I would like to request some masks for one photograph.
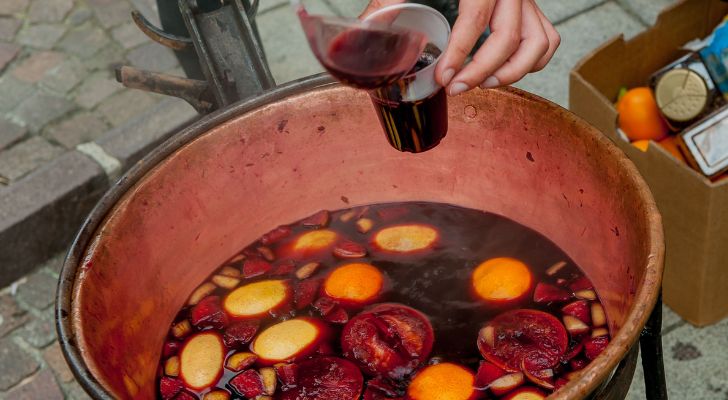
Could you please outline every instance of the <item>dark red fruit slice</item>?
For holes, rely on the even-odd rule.
[[[561,360],[564,361],[568,361],[580,354],[583,349],[583,343],[582,341],[578,341],[570,345],[570,346],[566,353],[562,356]]]
[[[243,266],[243,277],[247,279],[250,278],[263,275],[267,273],[272,269],[272,265],[268,261],[258,258],[251,258],[245,260]]]
[[[323,316],[325,316],[332,312],[337,305],[337,303],[333,299],[323,296],[325,297],[321,297],[314,302],[313,307]]]
[[[235,376],[228,382],[228,386],[238,394],[246,398],[253,398],[264,394],[264,387],[262,378],[258,372],[251,369],[252,370],[247,370]]]
[[[556,390],[557,390],[566,385],[569,381],[569,380],[563,377],[560,377],[556,379],[554,386]]]
[[[569,315],[579,319],[586,324],[589,325],[591,324],[590,310],[589,302],[585,300],[578,300],[564,306],[561,310],[564,315]]]
[[[237,322],[225,328],[223,339],[226,346],[231,349],[239,349],[251,341],[257,332],[259,327],[258,321],[254,320],[247,320],[243,321]]]
[[[553,365],[551,359],[543,356],[542,352],[538,351],[532,351],[525,356],[521,364],[521,368],[528,380],[544,388],[551,390],[554,388],[554,373],[551,367]]]
[[[263,235],[259,241],[264,245],[268,245],[273,244],[289,236],[292,231],[290,227],[286,226],[280,226]]]
[[[174,398],[176,395],[182,391],[184,386],[181,380],[164,376],[160,379],[159,388],[162,399],[167,400]]]
[[[198,396],[187,391],[183,391],[178,394],[178,395],[174,397],[174,400],[198,400]]]
[[[177,354],[182,346],[182,342],[175,341],[171,340],[173,341],[168,341],[164,343],[163,350],[163,358],[168,358],[172,356]]]
[[[271,275],[278,276],[286,276],[290,274],[294,271],[296,267],[295,263],[291,260],[283,260],[276,265],[272,267]]]
[[[583,369],[587,364],[588,366],[589,361],[581,357],[577,358],[575,358],[569,361],[569,365],[571,369],[575,371]]]
[[[380,377],[376,377],[368,381],[364,396],[364,399],[378,400],[381,399],[394,399],[401,398],[404,394],[402,390],[395,387],[391,382]]]
[[[383,209],[377,209],[377,213],[383,221],[391,221],[398,218],[402,217],[408,214],[409,210],[405,207],[391,207]]]
[[[593,338],[589,338],[584,341],[584,353],[588,360],[592,360],[596,358],[607,346],[609,344],[609,340],[608,336],[600,336]]]
[[[333,253],[336,257],[344,259],[352,259],[365,257],[367,253],[366,248],[359,244],[349,240],[345,240],[334,246]]]
[[[296,364],[278,364],[274,366],[278,378],[281,384],[281,389],[285,391],[292,387],[296,386],[297,382],[297,372],[298,368]]]
[[[307,280],[301,281],[296,284],[294,292],[294,302],[296,310],[300,310],[310,305],[314,300],[318,294],[319,287],[322,281],[318,279],[309,279]]]
[[[483,390],[487,389],[492,382],[506,374],[506,371],[495,365],[487,361],[481,361],[476,375],[476,379],[474,384],[475,388],[479,390]]]
[[[355,400],[359,399],[362,391],[363,379],[361,372],[353,363],[347,360],[335,357],[319,357],[306,360],[298,364],[298,373],[296,386],[283,391],[280,395],[280,400],[300,400],[304,399],[331,400]]]
[[[348,314],[344,308],[337,306],[329,313],[324,317],[324,320],[336,324],[344,324],[348,322],[349,318]]]
[[[366,373],[373,376],[382,375],[395,379],[399,379],[409,374],[426,360],[432,348],[434,337],[433,329],[427,317],[418,311],[404,305],[391,303],[376,305],[354,317],[344,326],[341,336],[341,344],[345,357],[355,362]]]
[[[584,276],[583,276],[574,280],[569,284],[569,288],[574,292],[591,289],[593,289],[593,285],[589,279]]]
[[[497,316],[486,325],[480,332],[477,342],[478,348],[485,359],[510,372],[520,371],[523,358],[532,351],[540,352],[542,357],[547,358],[550,362],[550,366],[555,365],[566,351],[568,344],[568,334],[560,321],[550,314],[540,311],[528,309],[518,309],[505,312]]]
[[[327,226],[330,220],[330,215],[328,211],[322,210],[311,216],[305,219],[300,223],[307,228],[312,228],[317,229],[322,228]]]
[[[557,302],[561,302],[566,301],[570,299],[572,295],[564,289],[542,282],[537,284],[534,293],[534,302],[539,303]]]
[[[192,309],[190,315],[190,322],[199,329],[211,328],[218,329],[224,328],[228,323],[228,317],[221,307],[221,302],[219,296],[208,296],[195,305]]]

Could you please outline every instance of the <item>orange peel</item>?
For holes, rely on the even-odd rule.
[[[324,283],[324,291],[327,296],[340,301],[361,304],[374,301],[378,296],[382,290],[384,283],[384,277],[381,271],[377,268],[369,264],[361,263],[351,263],[339,267],[332,271],[326,279]]]
[[[533,284],[533,276],[527,265],[521,261],[513,258],[505,257],[499,257],[490,259],[480,264],[473,272],[471,282],[476,295],[483,300],[493,302],[505,302],[515,300],[521,298],[529,292]]]

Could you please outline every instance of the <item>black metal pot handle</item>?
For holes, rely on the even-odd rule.
[[[662,320],[662,294],[660,293],[657,302],[640,336],[640,346],[646,394],[646,400],[667,400],[668,398],[664,368],[661,332]]]

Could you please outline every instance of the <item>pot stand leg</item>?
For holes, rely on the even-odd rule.
[[[662,314],[662,297],[661,292],[655,306],[640,336],[640,344],[645,385],[646,395],[647,400],[668,400],[663,360],[663,354],[661,336]]]

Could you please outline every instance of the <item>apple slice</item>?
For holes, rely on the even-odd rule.
[[[572,341],[572,343],[566,353],[562,356],[561,360],[564,361],[568,361],[574,358],[580,354],[582,352],[583,348],[583,342],[581,341]]]
[[[173,377],[177,377],[179,374],[179,357],[174,356],[167,359],[164,364],[164,371],[165,375]]]
[[[407,398],[413,400],[427,400],[450,399],[467,400],[476,399],[481,394],[474,388],[475,376],[469,369],[454,363],[445,362],[428,366],[419,371],[409,385],[407,389]]]
[[[262,316],[267,314],[272,311],[276,310],[287,304],[291,296],[291,291],[288,282],[284,280],[265,280],[242,286],[229,293],[223,303],[223,307],[228,314],[234,318],[249,318]]]
[[[574,296],[580,299],[591,300],[596,300],[597,298],[595,291],[592,289],[587,289],[583,290],[577,291],[574,292]]]
[[[212,277],[211,281],[218,286],[227,289],[232,289],[236,287],[240,283],[240,279],[233,277],[219,274]]]
[[[366,248],[359,244],[349,240],[343,240],[334,247],[332,252],[334,256],[338,258],[345,259],[353,259],[365,257],[367,253]]]
[[[221,307],[220,298],[217,296],[208,296],[199,302],[191,309],[190,316],[191,323],[200,330],[207,328],[222,329],[228,324],[228,317],[222,309]]]
[[[568,336],[563,324],[552,315],[541,311],[529,309],[516,309],[499,314],[486,325],[493,327],[492,346],[490,343],[491,339],[485,335],[489,332],[481,328],[477,342],[478,348],[485,359],[509,372],[520,372],[522,359],[532,351],[538,351],[552,363],[547,367],[552,367],[557,364],[562,355],[566,352],[568,345]]]
[[[571,298],[571,294],[565,290],[556,286],[551,285],[546,283],[541,282],[536,285],[533,298],[535,303],[561,302],[569,300]]]
[[[573,336],[577,336],[585,333],[589,331],[590,327],[579,319],[575,317],[568,315],[564,315],[563,318],[564,325],[567,331]]]
[[[176,395],[182,391],[185,385],[179,380],[174,378],[166,377],[161,377],[159,385],[159,389],[162,399],[167,400],[173,399]]]
[[[224,266],[217,272],[217,276],[218,275],[234,278],[239,278],[241,275],[241,271],[237,268],[230,266]]]
[[[358,213],[354,210],[350,210],[340,215],[339,220],[342,222],[346,223],[353,219],[357,214]]]
[[[217,287],[214,283],[206,282],[196,288],[190,296],[188,300],[187,304],[191,306],[197,304],[201,300],[209,295],[214,292]]]
[[[296,270],[295,275],[299,280],[303,280],[308,278],[317,272],[321,264],[317,262],[311,262],[302,266]]]
[[[262,377],[260,375],[256,370],[249,369],[235,376],[228,382],[228,386],[236,393],[241,396],[249,399],[253,399],[264,394],[264,389]]]
[[[203,396],[202,400],[230,400],[230,393],[227,391],[223,389],[217,389],[207,393]]]
[[[278,323],[268,327],[259,334],[250,345],[250,350],[259,357],[259,362],[265,365],[272,365],[276,363],[297,360],[314,352],[320,343],[328,337],[328,332],[326,326],[317,320],[305,317],[299,317]]]
[[[487,389],[492,382],[506,374],[506,371],[495,365],[487,361],[481,361],[477,372],[474,387],[479,390],[483,390]]]
[[[248,352],[238,352],[240,353],[235,353],[229,356],[225,364],[226,368],[232,371],[238,372],[248,368],[256,362],[258,358],[255,354]]]
[[[357,230],[361,233],[365,233],[369,232],[372,228],[374,224],[372,220],[368,218],[361,218],[356,222]]]
[[[530,387],[523,387],[507,395],[503,400],[545,400],[547,395],[540,390],[536,388]]]
[[[607,321],[603,306],[599,303],[591,303],[591,313],[592,325],[595,327],[600,327],[606,325]]]
[[[185,319],[174,324],[171,328],[171,332],[174,337],[178,339],[182,339],[191,333],[192,327],[189,321]]]
[[[395,225],[380,230],[373,235],[373,244],[379,249],[386,252],[403,253],[412,253],[430,249],[435,245],[439,238],[439,233],[437,229],[431,226],[423,224],[407,224],[403,225]]]
[[[546,270],[546,275],[549,276],[553,276],[559,273],[567,264],[565,261],[561,261],[557,262],[551,266]]]
[[[579,319],[585,324],[589,324],[591,323],[589,303],[585,300],[577,300],[561,308],[561,310],[564,315],[569,315]]]
[[[261,236],[260,241],[263,245],[270,245],[275,243],[289,236],[292,231],[290,227],[286,226],[280,226]]]
[[[317,229],[326,227],[329,223],[330,219],[330,213],[326,210],[322,210],[303,220],[301,223],[304,227]]]
[[[601,336],[608,336],[609,334],[608,330],[605,328],[597,328],[593,330],[591,335],[593,339]]]
[[[208,332],[199,333],[189,339],[180,352],[180,377],[190,389],[201,390],[213,386],[222,375],[225,352],[223,341],[219,334],[207,331]]]
[[[273,262],[274,261],[276,257],[274,252],[269,247],[263,246],[257,246],[256,250],[265,260],[269,262]]]
[[[259,322],[255,320],[246,320],[242,321],[236,322],[228,326],[225,330],[223,337],[224,342],[227,347],[233,349],[237,349],[241,348],[246,344],[251,341],[257,332],[259,327]]]
[[[497,379],[491,383],[489,388],[493,394],[497,396],[501,396],[507,393],[524,384],[525,382],[524,374],[521,372],[516,372],[505,375]]]
[[[278,363],[274,365],[274,368],[277,376],[281,384],[283,390],[296,386],[297,378],[297,365],[295,364]]]
[[[319,229],[304,233],[298,236],[293,243],[292,248],[294,252],[306,257],[317,252],[330,248],[339,239],[339,235],[334,231],[326,229]]]
[[[271,396],[273,395],[276,389],[277,385],[277,376],[274,368],[268,367],[264,367],[259,370],[259,373],[262,379],[263,383],[264,390],[264,394]]]
[[[341,358],[324,356],[307,359],[299,364],[296,382],[295,386],[287,386],[276,398],[282,400],[297,400],[306,399],[327,400],[359,400],[362,392],[363,380],[361,372],[352,362]]]
[[[596,358],[607,346],[609,344],[609,340],[608,336],[600,336],[593,338],[589,338],[584,341],[584,353],[588,360],[592,360]]]
[[[526,378],[537,385],[549,390],[554,390],[554,373],[552,368],[550,368],[552,362],[550,358],[546,357],[539,351],[532,351],[524,357],[521,364],[521,368]]]
[[[242,274],[245,279],[247,279],[263,275],[267,273],[272,269],[272,265],[268,261],[258,258],[249,258],[244,261],[243,266]]]

